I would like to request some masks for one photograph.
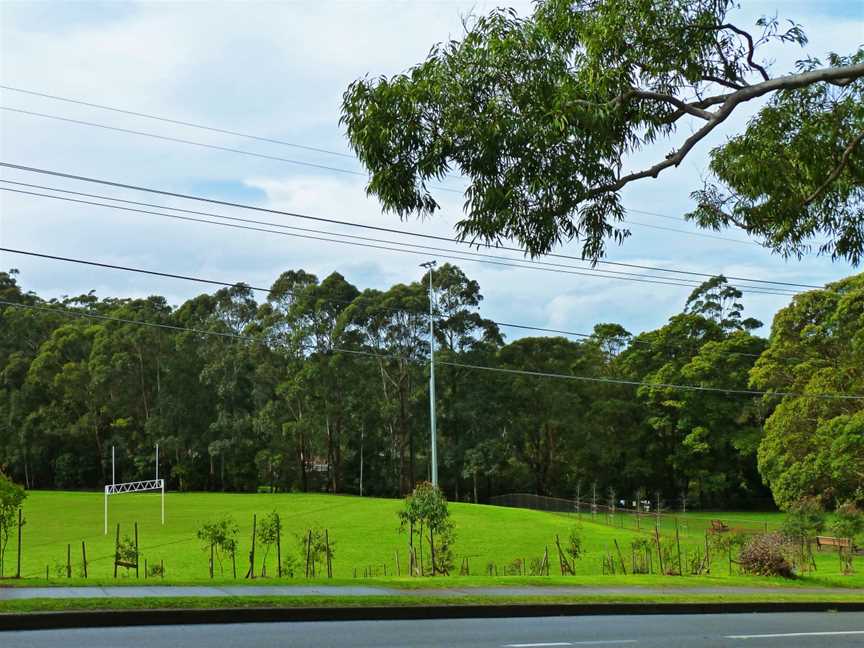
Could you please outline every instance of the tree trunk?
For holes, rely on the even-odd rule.
[[[100,458],[99,464],[103,483],[107,482],[105,463],[103,456],[103,448],[101,440],[99,433],[98,426],[94,424],[93,428],[98,455]]]
[[[473,473],[473,483],[474,499],[474,503],[477,504],[478,502],[478,498],[477,477],[477,473],[476,469]]]
[[[145,421],[149,420],[149,405],[146,390],[146,383],[143,359],[140,348],[136,348],[139,362],[139,375],[141,387],[142,404],[144,409]]]

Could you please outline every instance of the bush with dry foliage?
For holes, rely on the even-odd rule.
[[[786,578],[795,578],[792,564],[788,558],[791,548],[786,537],[779,533],[769,533],[752,536],[743,547],[739,555],[739,564],[743,573],[762,576],[778,576]]]

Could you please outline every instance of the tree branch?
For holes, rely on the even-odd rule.
[[[685,140],[680,149],[667,155],[666,159],[646,169],[623,176],[614,182],[596,187],[587,192],[584,199],[590,199],[607,192],[619,190],[629,183],[643,178],[652,177],[656,178],[663,170],[680,164],[692,148],[725,120],[741,104],[775,91],[795,89],[821,82],[831,82],[832,80],[864,77],[864,63],[846,66],[823,68],[772,79],[746,87],[725,96],[721,106],[702,127]]]
[[[728,29],[745,38],[748,43],[748,50],[747,61],[750,68],[759,72],[762,76],[764,81],[768,81],[770,78],[765,68],[758,64],[752,59],[755,52],[755,46],[752,36],[747,32],[731,24],[726,23],[719,26],[722,29]]]
[[[739,90],[747,86],[741,84],[729,81],[713,75],[705,75],[701,76],[702,80],[715,83],[734,90]]]
[[[856,146],[860,144],[864,138],[864,132],[862,132],[850,142],[844,151],[839,162],[821,185],[805,199],[803,205],[808,206],[820,196],[830,184],[834,182],[845,167],[850,157]]]
[[[672,95],[645,90],[634,89],[624,94],[625,98],[627,95],[639,98],[666,102],[671,104],[678,108],[676,113],[693,115],[707,121],[711,119],[713,115],[709,112],[696,105],[701,102],[694,104],[689,104]]]

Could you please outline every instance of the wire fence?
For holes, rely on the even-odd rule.
[[[617,528],[646,533],[677,531],[684,534],[703,535],[707,532],[725,533],[732,532],[749,534],[766,533],[779,527],[779,523],[768,520],[727,516],[720,512],[664,512],[662,501],[659,506],[644,499],[638,507],[624,505],[611,501],[605,503],[545,496],[527,493],[513,493],[490,497],[489,505],[520,508],[558,513]]]

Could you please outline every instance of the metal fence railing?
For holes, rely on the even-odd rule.
[[[778,524],[767,520],[729,516],[721,512],[712,513],[700,512],[681,513],[664,512],[662,508],[651,508],[647,500],[639,507],[619,506],[612,502],[605,504],[593,501],[559,498],[526,493],[512,493],[489,498],[490,505],[538,510],[572,515],[578,518],[618,528],[653,533],[655,529],[661,532],[677,530],[686,534],[703,534],[709,531],[729,531],[745,533],[761,533],[777,528]]]

